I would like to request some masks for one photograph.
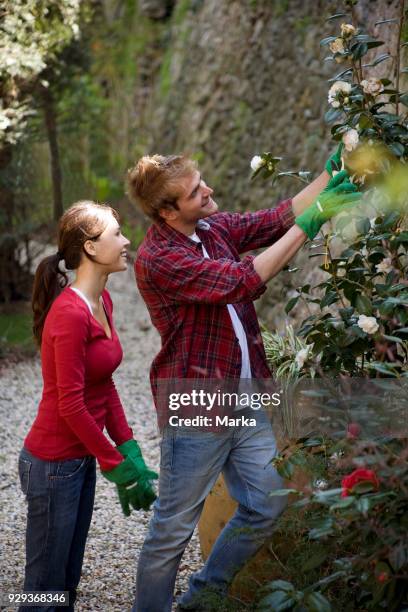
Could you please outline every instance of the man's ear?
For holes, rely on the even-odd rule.
[[[88,255],[95,256],[96,254],[96,250],[94,241],[90,240],[86,240],[83,246],[83,247],[85,251]]]
[[[159,210],[159,215],[166,221],[175,221],[178,217],[178,212],[180,212],[172,207],[168,207],[170,208],[163,208]]]

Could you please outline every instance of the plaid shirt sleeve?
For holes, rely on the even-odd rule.
[[[253,212],[239,213],[221,213],[216,215],[217,221],[221,223],[228,232],[231,240],[239,253],[243,253],[253,249],[270,246],[280,238],[293,226],[295,218],[292,207],[292,198],[281,202],[274,208],[261,210]]]
[[[147,261],[136,261],[136,274],[140,281],[143,277],[151,287],[159,290],[164,302],[175,304],[186,303],[204,303],[224,305],[232,303],[253,301],[259,297],[267,288],[253,266],[253,256],[247,256],[240,262],[227,259],[207,259],[191,251],[175,246],[171,248],[162,249],[154,257],[150,256]]]

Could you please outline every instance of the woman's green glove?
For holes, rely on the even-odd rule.
[[[125,517],[130,515],[130,506],[137,510],[143,509],[148,510],[157,497],[150,481],[158,478],[158,474],[152,470],[148,469],[144,461],[141,450],[136,440],[132,439],[116,447],[119,451],[126,459],[130,457],[134,464],[137,467],[139,475],[136,482],[126,485],[117,484],[119,500]]]
[[[341,156],[343,148],[343,143],[340,143],[337,148],[334,154],[332,154],[325,164],[325,169],[332,178],[333,176],[333,172],[341,172],[342,161]]]
[[[152,502],[154,502],[157,497],[150,482],[141,480],[129,486],[121,485],[117,485],[118,494],[123,513],[127,516],[129,516],[131,511],[130,506],[137,510],[143,509],[144,510],[149,510]]]
[[[106,471],[102,471],[102,475],[110,481],[118,485],[129,485],[134,483],[138,481],[142,474],[139,466],[134,461],[131,456],[128,456],[119,464],[111,470]]]
[[[316,200],[300,215],[296,218],[295,222],[307,235],[312,240],[317,234],[324,223],[339,213],[352,207],[360,201],[362,194],[358,191],[356,186],[349,181],[349,177],[347,171],[343,170],[330,180],[325,189],[321,192]]]
[[[132,439],[118,446],[117,445],[117,449],[125,458],[130,457],[139,471],[139,475],[149,479],[149,478],[154,479],[158,478],[157,473],[151,470],[147,467],[145,462],[140,448],[136,440]]]

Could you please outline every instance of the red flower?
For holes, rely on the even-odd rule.
[[[354,422],[348,424],[347,429],[347,438],[352,439],[357,438],[361,432],[361,428],[359,424]]]
[[[387,573],[385,572],[381,572],[377,577],[377,581],[381,583],[383,583],[387,581],[389,577]]]
[[[379,486],[379,482],[377,477],[374,471],[363,468],[358,468],[350,474],[342,479],[342,489],[341,497],[347,497],[352,491],[353,487],[357,484],[361,482],[367,481],[372,483],[377,490]]]

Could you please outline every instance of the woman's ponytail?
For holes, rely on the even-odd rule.
[[[35,275],[32,296],[33,324],[33,335],[38,345],[41,345],[42,333],[46,316],[53,302],[63,288],[67,285],[68,279],[66,272],[59,269],[59,263],[62,258],[62,254],[58,251],[55,255],[48,256],[43,259],[38,266]]]

